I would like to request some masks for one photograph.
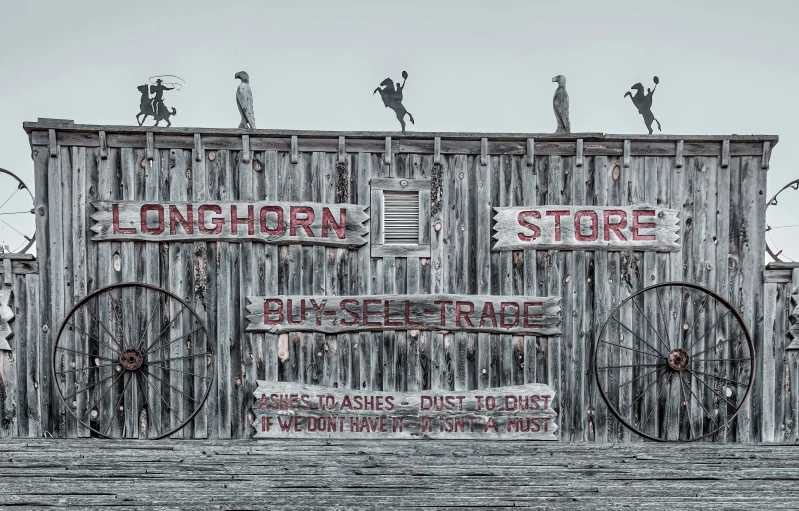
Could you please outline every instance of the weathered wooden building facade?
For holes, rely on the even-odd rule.
[[[3,357],[2,436],[155,437],[186,421],[172,436],[187,438],[248,438],[261,427],[254,411],[257,381],[298,383],[361,392],[454,393],[541,383],[550,387],[561,441],[641,441],[611,413],[610,404],[634,427],[653,437],[675,439],[675,430],[687,431],[688,440],[797,442],[799,403],[789,381],[799,376],[799,360],[787,350],[791,295],[799,292],[799,269],[764,269],[766,186],[773,136],[681,136],[335,132],[89,126],[44,120],[23,126],[29,134],[35,175],[37,257],[4,267],[13,274],[13,349]],[[682,381],[643,370],[660,349],[655,340],[665,344],[669,367],[680,367],[681,348],[709,376]],[[615,307],[646,287],[684,281],[715,292],[722,300],[710,310],[708,296],[684,287],[665,286],[625,308]],[[174,294],[161,297],[154,288],[112,288],[110,298],[85,298],[97,289],[123,282],[149,284]],[[159,363],[153,379],[129,381],[128,373]],[[713,352],[720,358],[697,360],[699,354]]]

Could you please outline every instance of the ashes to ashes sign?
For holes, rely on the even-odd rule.
[[[127,201],[113,202],[92,202],[97,211],[90,216],[96,223],[90,228],[95,234],[92,241],[233,241],[254,241],[275,244],[313,244],[340,247],[357,247],[365,244],[368,230],[365,224],[369,217],[362,206],[350,204],[332,204],[301,202],[258,202],[254,203],[205,201],[196,203],[180,202],[161,204]]]
[[[557,440],[556,412],[552,408],[555,394],[552,388],[544,384],[531,384],[462,392],[433,390],[417,392],[387,392],[332,388],[294,383],[258,381],[258,386],[254,393],[257,402],[253,405],[255,438],[350,438],[394,439],[431,438],[497,440]]]
[[[485,295],[442,295],[394,295],[324,296],[311,297],[299,296],[249,297],[247,331],[278,333],[290,331],[309,331],[329,333],[341,333],[374,330],[426,330],[538,335],[560,335],[561,314],[560,297],[497,296]]]
[[[528,207],[495,207],[496,233],[493,237],[497,240],[493,248],[497,251],[535,249],[571,250],[642,251],[680,251],[678,210],[666,209],[643,204],[632,206],[558,206]]]

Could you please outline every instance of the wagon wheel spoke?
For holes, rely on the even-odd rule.
[[[142,398],[144,402],[144,406],[147,412],[148,421],[151,420],[156,433],[157,438],[161,436],[158,427],[157,421],[154,415],[153,410],[149,405],[147,398],[147,391],[142,382],[141,373],[137,372],[135,376],[139,388],[141,392]]]
[[[705,371],[705,364],[723,364],[725,374],[743,374],[751,378],[755,367],[754,344],[741,316],[727,300],[715,293],[690,282],[657,284],[633,293],[612,309],[597,334],[593,354],[593,368],[600,395],[611,412],[622,425],[643,437],[660,441],[695,441],[713,434],[730,425],[745,404],[752,386],[745,381],[746,376],[735,377],[718,376]],[[607,341],[621,332],[633,335],[633,347]],[[708,347],[706,340],[714,331],[723,331],[725,338]],[[619,390],[631,385],[633,389],[629,396]],[[672,343],[677,318],[678,338]],[[717,389],[711,378],[725,383]],[[701,335],[697,328],[705,329],[707,324],[711,326]],[[724,413],[716,416],[721,406],[725,407]],[[671,347],[665,354],[659,350]],[[634,346],[638,341],[644,346]]]
[[[63,320],[54,344],[53,371],[58,392],[72,417],[95,436],[119,437],[141,436],[163,438],[173,434],[185,426],[200,412],[211,390],[214,378],[213,347],[202,319],[185,301],[168,291],[151,285],[126,282],[100,288],[79,301]],[[88,395],[73,407],[71,403],[77,395]],[[166,311],[175,311],[170,318],[163,317]],[[94,355],[98,350],[106,356]],[[85,378],[92,383],[83,384]],[[179,343],[190,338],[191,342]]]
[[[669,350],[669,346],[665,344],[665,343],[658,332],[652,325],[648,317],[647,316],[637,303],[634,298],[630,300],[635,306],[643,317],[653,332],[654,332],[658,339],[665,348],[667,353]]]

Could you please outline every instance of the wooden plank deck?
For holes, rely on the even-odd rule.
[[[97,508],[112,506],[116,509],[290,509],[294,511],[316,509],[520,509],[796,509],[799,496],[798,445],[693,444],[671,445],[648,443],[616,444],[444,441],[388,441],[373,443],[342,441],[125,441],[25,439],[0,441],[0,509]]]

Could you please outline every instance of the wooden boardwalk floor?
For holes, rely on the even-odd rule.
[[[56,507],[90,509],[113,506],[118,510],[175,509],[344,510],[413,508],[506,509],[798,509],[799,503],[799,446],[707,444],[667,445],[648,443],[610,445],[606,444],[448,441],[386,441],[369,443],[350,441],[165,441],[155,442],[83,440],[7,439],[0,442],[0,509],[43,509]]]

